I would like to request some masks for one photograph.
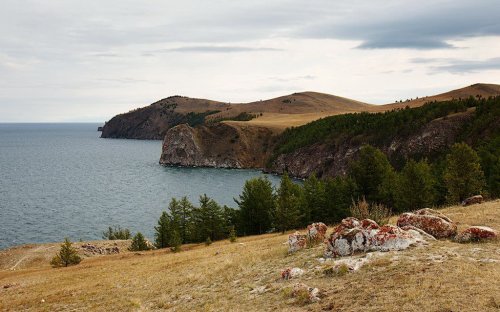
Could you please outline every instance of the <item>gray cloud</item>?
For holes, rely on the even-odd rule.
[[[405,48],[418,49],[437,49],[454,47],[446,41],[465,38],[494,35],[500,35],[500,6],[496,0],[481,0],[479,1],[441,1],[435,2],[421,1],[418,5],[405,2],[391,5],[377,7],[374,2],[371,8],[363,8],[346,18],[339,20],[331,20],[325,19],[299,30],[298,34],[303,37],[309,37],[356,40],[360,40],[361,44],[357,48],[364,49]]]
[[[199,53],[237,53],[244,52],[267,51],[282,51],[282,49],[258,47],[230,46],[185,46],[181,47],[156,50],[154,51],[149,51],[145,54],[165,53],[176,52]]]
[[[490,70],[500,70],[500,57],[495,57],[497,58],[493,58],[482,60],[465,60],[445,58],[416,58],[412,60],[413,63],[422,64],[429,64],[428,68],[431,72],[435,73],[450,72],[448,73],[458,74],[473,73]]]

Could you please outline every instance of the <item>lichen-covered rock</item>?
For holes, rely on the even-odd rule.
[[[478,204],[483,202],[483,196],[481,195],[476,195],[471,197],[470,197],[464,200],[462,203],[463,206],[468,206],[474,204]]]
[[[412,226],[422,230],[436,238],[447,238],[456,235],[457,231],[457,225],[447,217],[441,213],[437,211],[430,209],[426,208],[417,211],[413,213],[403,213],[398,219],[397,224],[399,227]]]
[[[288,238],[288,246],[289,244],[288,251],[289,253],[293,253],[299,250],[304,249],[307,245],[307,235],[303,234],[298,233],[300,232],[295,232],[294,234],[290,234]]]
[[[396,226],[388,225],[380,227],[372,220],[366,221],[365,222],[353,218],[343,219],[340,225],[336,228],[327,241],[327,245],[325,255],[327,257],[348,256],[358,252],[398,250],[403,250],[413,245],[426,243],[423,237],[416,231],[406,231]],[[365,227],[362,226],[364,222]]]
[[[291,279],[296,278],[304,274],[304,270],[299,268],[287,268],[281,272],[281,275],[282,279],[287,280]]]
[[[307,236],[310,242],[320,242],[324,240],[326,234],[327,228],[327,227],[324,223],[320,222],[316,223],[313,223],[307,227]]]
[[[416,227],[409,225],[407,225],[400,228],[406,231],[415,231],[422,235],[425,239],[430,240],[435,240],[437,239],[433,236],[424,231],[423,230]]]
[[[305,303],[311,303],[320,301],[320,292],[318,288],[309,287],[308,285],[301,283],[296,283],[293,287],[291,295],[292,297],[299,298],[303,301],[305,298]]]
[[[374,229],[378,229],[379,227],[379,225],[373,220],[369,219],[365,219],[361,221],[361,227],[368,230]]]
[[[472,242],[485,240],[498,238],[499,232],[489,227],[483,226],[471,226],[457,235],[455,238],[455,241],[462,243]]]

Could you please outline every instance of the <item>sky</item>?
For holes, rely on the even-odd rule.
[[[399,1],[265,0],[156,1],[150,0],[46,0],[1,0],[0,21],[0,122],[104,122],[113,116],[173,95],[180,95],[236,103],[266,99],[301,91],[318,91],[376,104],[440,93],[479,82],[500,84],[500,2],[496,0]]]

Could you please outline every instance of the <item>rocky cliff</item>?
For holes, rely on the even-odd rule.
[[[290,153],[281,154],[267,166],[266,171],[280,174],[286,171],[294,177],[305,178],[314,173],[321,177],[345,174],[349,166],[350,161],[354,159],[365,141],[349,138],[338,144],[333,144],[324,141],[300,148]],[[463,129],[474,116],[474,109],[465,112],[453,114],[446,117],[436,119],[424,125],[408,136],[396,135],[390,138],[383,144],[377,145],[391,160],[405,159],[417,156],[432,156],[444,151],[457,141]]]
[[[158,140],[162,140],[169,129],[177,125],[185,123],[195,125],[203,123],[206,116],[226,110],[229,104],[214,101],[177,96],[173,96],[154,103],[148,106],[115,116],[104,125],[101,136],[103,138],[149,139]]]
[[[168,130],[164,138],[162,154],[160,160],[160,164],[175,166],[234,168],[263,168],[266,160],[272,151],[271,147],[273,140],[273,134],[271,130],[263,127],[230,125],[223,123],[219,123],[211,126],[205,126],[191,127],[186,124],[179,125]]]

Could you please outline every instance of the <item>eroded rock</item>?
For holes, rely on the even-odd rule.
[[[342,221],[340,225],[336,228],[327,241],[327,245],[325,255],[327,257],[348,256],[358,252],[402,250],[414,245],[424,244],[426,240],[416,231],[406,231],[396,226],[388,225],[380,227],[372,220],[364,220],[360,221],[354,218],[347,218]],[[361,225],[365,223],[366,229]]]
[[[317,243],[323,241],[325,237],[327,229],[327,227],[324,223],[320,222],[316,222],[318,223],[313,223],[307,227],[307,236],[309,241],[312,242]]]
[[[299,268],[287,268],[281,272],[281,275],[282,279],[287,280],[291,279],[296,278],[304,274],[304,270],[303,270]]]
[[[489,227],[483,226],[471,226],[460,233],[455,237],[455,241],[462,243],[473,242],[492,239],[498,238],[499,232]]]
[[[120,251],[119,247],[115,246],[111,247],[100,247],[92,244],[86,243],[87,244],[83,244],[80,248],[83,252],[83,254],[87,256],[104,255],[115,254],[120,253]]]
[[[456,235],[457,231],[457,225],[447,217],[441,213],[437,211],[427,208],[416,211],[417,212],[412,213],[403,213],[398,219],[397,224],[399,227],[412,226],[422,230],[436,238],[448,238]]]
[[[464,200],[462,203],[463,206],[468,206],[474,204],[479,204],[483,202],[483,196],[481,195],[476,195],[471,197],[470,197]]]
[[[289,244],[288,251],[289,253],[293,253],[299,250],[304,249],[307,245],[307,235],[303,234],[298,233],[300,232],[295,232],[294,234],[290,234],[288,238],[288,246]]]

